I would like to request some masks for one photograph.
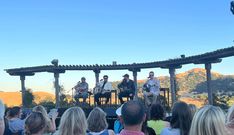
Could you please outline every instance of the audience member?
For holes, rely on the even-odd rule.
[[[189,107],[191,111],[192,117],[194,116],[197,110],[197,107],[193,104],[188,104]]]
[[[189,133],[190,127],[192,120],[192,116],[191,111],[187,104],[183,102],[176,102],[173,107],[172,110],[172,116],[170,122],[170,127],[167,127],[162,130],[161,135],[188,135]]]
[[[5,107],[2,101],[0,99],[0,135],[3,135],[5,128],[4,115],[5,111]]]
[[[225,127],[225,116],[223,112],[219,107],[216,107],[209,105],[206,106],[197,111],[193,119],[191,126],[190,134],[188,135],[227,135],[227,130]]]
[[[62,116],[59,127],[58,132],[55,132],[59,135],[86,135],[87,125],[86,117],[83,110],[79,107],[72,107],[65,111],[65,112]]]
[[[163,107],[159,104],[152,104],[151,108],[150,109],[150,118],[151,120],[147,123],[149,127],[153,128],[156,133],[156,134],[160,134],[162,130],[166,127],[170,127],[170,123],[166,121],[164,121],[165,116],[165,112]]]
[[[21,115],[22,111],[20,107],[16,106],[14,107],[12,107],[9,112],[9,118],[8,122],[9,124],[9,128],[12,133],[19,133],[19,134],[23,132],[24,130],[25,120],[21,120],[20,117],[21,119]]]
[[[121,111],[124,128],[120,133],[120,135],[143,135],[145,134],[141,131],[142,129],[142,125],[146,118],[146,116],[143,104],[137,101],[130,101],[126,103],[123,106]]]
[[[123,104],[116,110],[117,120],[115,120],[114,125],[114,130],[115,134],[119,134],[124,127],[123,128],[123,123],[121,117],[121,112]]]
[[[90,113],[87,120],[89,133],[87,134],[90,135],[114,135],[114,131],[112,130],[108,130],[108,124],[106,120],[106,114],[101,108],[97,107],[93,109]]]
[[[56,126],[55,121],[58,115],[58,114],[57,112],[53,113],[53,116],[52,114],[50,119],[49,117],[46,110],[43,106],[39,105],[33,108],[33,112],[38,112],[42,113],[42,114],[45,118],[46,122],[46,126],[45,133],[52,133],[56,131]]]
[[[226,126],[228,129],[231,135],[232,134],[233,135],[234,133],[234,105],[230,108],[229,108],[226,121]]]
[[[43,135],[43,134],[45,131],[47,124],[46,118],[44,117],[42,113],[38,112],[33,112],[26,118],[25,123],[25,135]]]

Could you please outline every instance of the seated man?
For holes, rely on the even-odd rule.
[[[105,97],[106,99],[106,103],[105,101],[106,105],[108,103],[110,98],[111,98],[111,90],[113,90],[112,84],[109,82],[108,81],[108,76],[106,75],[103,76],[103,81],[100,82],[97,87],[99,87],[99,91],[98,89],[97,94],[96,92],[94,96],[95,102],[98,104],[96,105],[101,105],[100,101],[99,100],[100,97]]]
[[[154,78],[154,73],[152,70],[149,74],[149,80],[147,80],[147,81],[143,86],[143,92],[145,103],[146,106],[150,106],[152,104],[150,103],[155,103],[157,100],[157,98],[160,93],[160,83],[158,79]],[[152,101],[150,101],[150,97],[152,97]]]
[[[134,81],[133,81],[129,79],[129,75],[127,74],[126,74],[122,77],[124,77],[123,81],[119,84],[118,85],[119,90],[120,88],[120,92],[118,96],[118,97],[122,105],[124,102],[122,98],[125,97],[130,97],[131,101],[133,99],[135,92],[135,88],[136,90],[135,86]]]
[[[78,82],[76,86],[74,87],[75,91],[75,96],[74,97],[77,103],[79,102],[79,98],[83,98],[83,102],[86,102],[86,100],[88,97],[88,83],[86,83],[86,80],[83,76],[81,79],[81,82]]]

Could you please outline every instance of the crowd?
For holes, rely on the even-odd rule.
[[[116,111],[118,118],[115,122],[113,130],[108,129],[108,125],[105,112],[100,107],[95,107],[89,114],[87,118],[81,107],[73,107],[66,110],[62,116],[58,128],[56,128],[55,121],[58,115],[57,112],[47,114],[47,112],[43,106],[37,106],[33,108],[31,113],[28,114],[25,118],[21,118],[22,114],[22,109],[19,107],[13,107],[9,109],[5,109],[4,103],[0,100],[0,135],[49,135],[53,134],[56,135],[113,135],[117,134],[122,135],[190,135],[234,135],[234,104],[229,110],[227,114],[218,107],[207,105],[199,109],[198,109],[193,105],[189,105],[184,102],[177,102],[174,104],[170,115],[166,116],[164,109],[160,104],[153,103],[148,111],[142,102],[132,100],[125,103],[119,107]]]

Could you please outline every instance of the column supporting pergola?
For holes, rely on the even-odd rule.
[[[135,94],[134,99],[137,99],[138,97],[138,92],[137,79],[137,72],[140,72],[141,70],[142,69],[137,69],[133,68],[135,69],[129,69],[130,72],[131,70],[133,74],[133,78],[135,86]]]
[[[99,78],[100,70],[98,69],[94,69],[96,70],[93,70],[95,74],[96,84],[99,83]]]
[[[21,88],[22,102],[22,107],[25,108],[25,93],[26,89],[25,84],[25,75],[20,75],[21,84]]]

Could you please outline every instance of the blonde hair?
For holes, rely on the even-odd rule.
[[[42,114],[45,118],[47,126],[46,127],[46,131],[44,132],[49,132],[49,130],[51,127],[51,122],[50,118],[49,118],[46,110],[43,106],[39,105],[37,106],[35,106],[32,111],[34,112],[38,112],[42,113]]]
[[[89,131],[94,132],[98,132],[103,131],[103,130],[108,128],[108,124],[106,120],[106,114],[101,108],[97,107],[93,109],[90,113],[87,120],[88,126]]]
[[[226,121],[227,126],[233,126],[234,124],[234,105],[230,108],[229,108]]]
[[[46,127],[46,123],[45,118],[42,113],[38,112],[33,112],[26,118],[25,123],[25,134],[27,135],[36,134],[44,131],[45,127]]]
[[[86,117],[83,110],[79,107],[72,107],[65,111],[65,112],[62,116],[59,127],[59,135],[85,135],[86,133],[87,128],[87,124]]]
[[[224,113],[219,107],[215,107],[210,105],[206,105],[208,106],[205,106],[196,112],[194,117],[192,123],[189,135],[226,135],[227,133],[227,131],[225,125],[225,117]]]

